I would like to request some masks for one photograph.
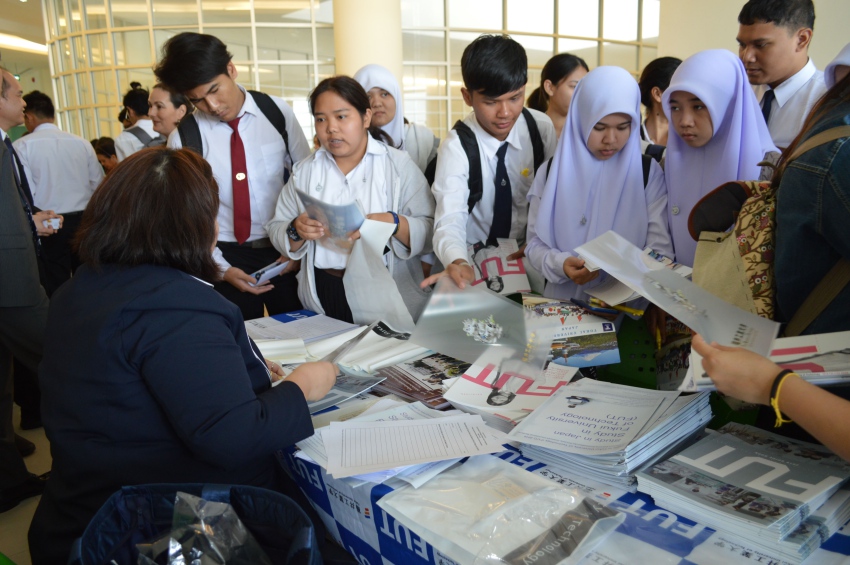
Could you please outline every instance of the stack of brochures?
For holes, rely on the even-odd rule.
[[[443,396],[444,383],[462,375],[470,368],[471,364],[440,353],[429,352],[403,362],[377,370],[376,375],[386,379],[374,389],[379,393],[393,394],[411,402],[421,402],[428,407],[439,410],[450,408],[451,404]]]
[[[356,417],[340,421],[331,421],[327,426],[317,429],[314,435],[296,444],[301,451],[295,456],[317,463],[335,478],[344,478],[357,484],[368,482],[380,483],[399,475],[415,486],[431,478],[467,456],[500,452],[507,436],[488,427],[479,417],[454,411],[434,411],[419,403],[408,404],[382,399]]]
[[[272,317],[268,317],[246,320],[245,324],[248,335],[255,340],[284,340],[301,339],[306,344],[336,336],[357,328],[355,325],[306,310],[302,310]]]
[[[838,384],[850,382],[850,331],[809,335],[775,339],[769,358],[784,369],[792,370],[811,383],[821,386]],[[687,375],[679,389],[685,391],[714,390],[715,386],[703,369],[701,356],[693,351]]]
[[[456,408],[468,413],[480,415],[488,425],[507,433],[547,399],[574,378],[579,369],[553,364],[549,365],[542,378],[534,379],[503,370],[500,365],[488,364],[474,364],[469,366],[461,376],[453,382],[444,394],[445,399]]]
[[[848,492],[839,488],[850,478],[850,465],[823,446],[793,440],[749,426],[730,423],[679,453],[638,473],[640,490],[652,496],[658,505],[750,542],[754,546],[779,551],[790,561],[799,563],[842,523],[848,512]]]
[[[527,456],[571,471],[580,476],[632,491],[636,490],[635,473],[641,468],[670,455],[694,440],[711,418],[708,393],[686,396],[674,391],[657,391],[583,379],[561,388],[510,433],[509,438],[522,443],[521,449]]]

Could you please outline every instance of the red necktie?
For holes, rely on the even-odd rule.
[[[238,126],[241,116],[227,123],[233,130],[230,143],[232,178],[234,225],[234,234],[238,243],[243,244],[251,234],[251,215],[246,160],[244,146],[238,130]]]

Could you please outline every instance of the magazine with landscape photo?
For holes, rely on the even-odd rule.
[[[589,313],[583,308],[569,302],[528,294],[524,294],[522,298],[524,306],[546,320],[548,324],[555,325],[552,345],[545,365],[554,364],[579,368],[618,363],[620,358],[615,326],[611,321]]]

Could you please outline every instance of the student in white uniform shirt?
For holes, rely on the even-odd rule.
[[[310,155],[310,148],[290,106],[282,99],[258,93],[249,94],[236,80],[238,73],[225,44],[213,35],[184,32],[171,38],[163,47],[163,58],[153,72],[162,83],[185,96],[196,108],[169,137],[169,148],[184,147],[180,131],[195,122],[202,147],[195,147],[211,165],[219,188],[220,206],[218,218],[219,232],[215,257],[223,272],[223,280],[215,284],[216,290],[240,308],[246,320],[264,316],[264,307],[272,315],[300,309],[295,278],[299,263],[292,260],[282,274],[261,285],[250,275],[274,262],[288,260],[273,247],[264,226],[273,216],[274,208],[293,163]],[[264,97],[278,110],[284,120],[288,143],[255,101]],[[243,165],[238,163],[240,146]]]
[[[90,142],[80,137],[60,130],[54,123],[55,112],[53,103],[47,95],[34,90],[23,97],[27,104],[24,123],[29,133],[14,143],[14,148],[25,170],[35,207],[39,210],[52,210],[63,216],[62,227],[50,236],[41,238],[41,255],[44,266],[43,284],[49,297],[62,284],[69,279],[81,262],[71,248],[71,242],[80,224],[83,211],[95,190],[105,175]]]
[[[544,293],[546,297],[564,299],[577,298],[586,299],[585,291],[602,282],[601,271],[590,272],[574,251],[577,247],[612,229],[641,249],[647,246],[667,256],[672,256],[672,245],[667,223],[667,193],[663,171],[656,161],[642,154],[640,140],[640,91],[632,76],[621,67],[605,66],[593,69],[577,86],[555,157],[546,177],[547,162],[541,166],[529,195],[530,206],[526,255],[534,268],[542,272],[547,281]],[[644,187],[644,158],[649,166],[648,179]]]
[[[139,83],[134,82],[131,89],[126,93],[123,99],[123,104],[127,113],[127,119],[133,124],[124,130],[115,140],[115,147],[117,158],[119,162],[134,153],[146,147],[165,144],[165,138],[155,131],[153,122],[148,114],[149,108],[148,102],[149,92],[141,87]]]
[[[336,76],[322,81],[311,94],[310,103],[321,148],[295,166],[292,177],[280,195],[274,217],[266,226],[273,243],[281,252],[304,263],[299,274],[299,295],[304,307],[344,321],[353,322],[343,277],[349,265],[349,252],[328,241],[322,223],[309,217],[295,191],[299,190],[328,203],[337,204],[360,203],[368,219],[397,224],[384,260],[412,317],[417,317],[428,295],[418,287],[423,278],[420,255],[430,250],[433,221],[434,203],[424,176],[408,155],[380,141],[383,131],[371,123],[372,112],[367,94],[358,82],[348,76]]]
[[[379,127],[392,138],[393,147],[407,152],[423,173],[432,159],[436,157],[439,140],[430,129],[423,125],[411,123],[404,117],[402,94],[398,82],[393,74],[385,67],[371,63],[357,71],[354,76],[368,94],[372,110],[372,124]]]
[[[469,161],[456,130],[450,131],[438,152],[435,178],[432,189],[437,204],[434,232],[434,251],[446,270],[429,277],[423,284],[433,284],[441,276],[449,276],[461,287],[474,281],[474,271],[469,262],[468,245],[486,244],[497,238],[514,238],[523,246],[528,218],[527,193],[534,179],[535,169],[531,136],[523,109],[527,79],[527,56],[522,46],[508,36],[482,35],[467,46],[461,58],[461,69],[465,86],[461,90],[465,103],[474,110],[462,121],[475,133],[481,160],[482,194],[470,213],[468,206],[469,190]],[[553,154],[556,143],[555,131],[551,121],[544,113],[528,109],[539,131],[545,160]],[[509,193],[501,192],[504,187],[510,188]]]
[[[781,149],[786,148],[802,129],[805,119],[814,105],[827,90],[822,71],[818,71],[808,55],[808,49],[812,39],[815,14],[813,0],[750,0],[743,7],[738,18],[740,24],[737,39],[739,46],[739,55],[745,66],[750,84],[759,86],[757,95],[774,144]]]

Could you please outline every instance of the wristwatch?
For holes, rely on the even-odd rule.
[[[293,242],[297,242],[303,239],[298,233],[294,225],[294,221],[289,224],[286,230],[287,235]]]

